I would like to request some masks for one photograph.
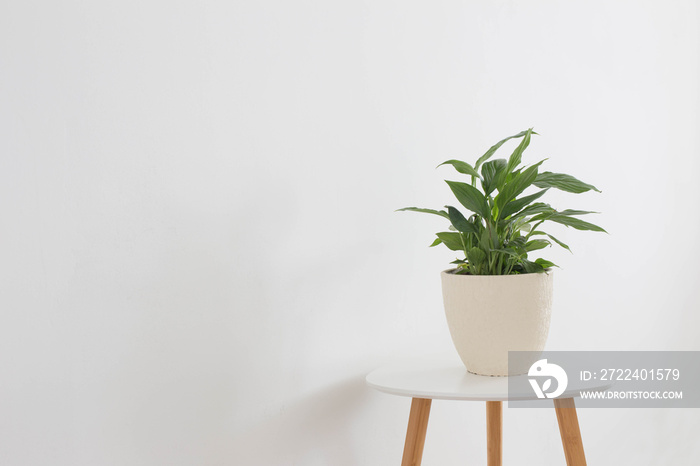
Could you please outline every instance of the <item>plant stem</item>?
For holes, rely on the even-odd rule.
[[[546,220],[541,220],[541,221],[534,225],[526,237],[525,240],[528,241],[531,235],[536,231],[537,227],[545,221]]]

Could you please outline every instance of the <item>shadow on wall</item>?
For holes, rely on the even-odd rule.
[[[363,376],[358,375],[307,396],[291,405],[285,406],[273,417],[257,425],[233,441],[229,458],[236,458],[229,464],[262,465],[268,466],[300,464],[309,465],[316,464],[320,465],[351,466],[362,464],[362,460],[356,456],[362,449],[354,445],[353,430],[354,419],[362,413],[358,408],[368,396]]]

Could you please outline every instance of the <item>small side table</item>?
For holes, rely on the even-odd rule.
[[[367,375],[366,382],[371,387],[390,394],[411,397],[412,401],[403,456],[402,466],[420,466],[432,399],[476,401],[486,401],[487,450],[488,466],[502,466],[502,402],[509,399],[507,377],[493,377],[471,374],[459,363],[424,363],[397,365],[380,368]],[[578,392],[577,387],[572,387],[560,397],[553,400],[560,431],[567,466],[585,466],[586,462],[574,400]],[[518,399],[536,399],[535,394],[522,394]],[[586,389],[596,389],[589,385]],[[599,389],[606,389],[602,385]]]

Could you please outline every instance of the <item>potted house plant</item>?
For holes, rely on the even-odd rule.
[[[443,296],[447,320],[453,342],[467,370],[476,374],[498,376],[508,375],[508,351],[542,351],[548,334],[552,299],[553,262],[540,257],[532,259],[541,249],[555,244],[569,250],[567,245],[545,231],[548,221],[581,230],[604,232],[603,228],[578,218],[594,212],[578,210],[558,210],[540,200],[550,188],[578,194],[599,189],[568,175],[539,170],[546,159],[528,166],[523,165],[522,156],[534,133],[532,128],[504,139],[494,145],[472,165],[464,161],[449,160],[439,165],[451,165],[459,174],[467,176],[467,181],[445,181],[466,213],[449,204],[442,210],[408,207],[398,210],[427,213],[442,217],[450,222],[449,231],[439,232],[431,246],[443,245],[464,255],[453,262],[454,268],[441,272]],[[498,149],[511,138],[521,140],[508,159],[491,159]]]

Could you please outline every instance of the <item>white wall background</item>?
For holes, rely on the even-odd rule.
[[[600,187],[604,194],[553,195],[555,206],[601,210],[598,220],[611,235],[561,231],[575,255],[553,249],[549,257],[559,264],[549,349],[625,349],[700,350],[697,189],[700,149],[700,5],[694,1],[481,2],[159,1],[2,1],[0,11],[0,465],[333,465],[338,466],[399,464],[410,401],[369,391],[362,382],[366,372],[388,361],[452,351],[442,309],[438,274],[454,255],[425,247],[444,226],[437,218],[392,212],[405,204],[440,208],[451,196],[442,179],[453,176],[449,169],[432,170],[441,161],[455,157],[473,160],[498,139],[533,125],[541,134],[526,153],[527,162],[549,156],[548,169],[571,173]],[[590,465],[695,465],[699,454],[700,412],[696,410],[583,410],[580,417]],[[425,452],[424,465],[485,464],[484,408],[477,404],[435,402]],[[505,464],[564,464],[553,412],[540,410],[505,410]]]

